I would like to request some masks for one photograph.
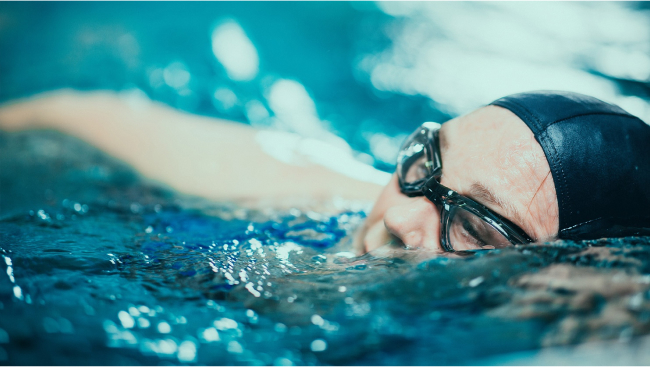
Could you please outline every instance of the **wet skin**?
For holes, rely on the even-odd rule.
[[[542,149],[525,123],[509,110],[494,106],[488,106],[444,123],[440,132],[440,140],[443,172],[441,180],[442,184],[486,206],[515,223],[537,242],[552,240],[557,236],[559,225],[557,199],[550,170]],[[424,197],[407,197],[400,192],[397,178],[394,174],[391,180],[381,193],[365,223],[355,237],[355,249],[360,254],[375,250],[399,247],[416,248],[426,253],[439,254],[444,252],[440,243],[440,210],[430,201]]]

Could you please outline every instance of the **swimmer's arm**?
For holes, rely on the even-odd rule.
[[[162,182],[181,192],[218,200],[246,200],[294,198],[328,199],[338,196],[348,199],[375,200],[382,186],[357,180],[315,164],[300,166],[285,163],[265,153],[256,140],[257,131],[249,126],[224,120],[188,114],[147,99],[128,99],[111,92],[92,92],[86,93],[64,90],[40,95],[0,106],[0,128],[10,131],[41,128],[58,130],[84,140],[131,165],[146,177]]]

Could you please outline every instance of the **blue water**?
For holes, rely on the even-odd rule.
[[[322,208],[246,209],[233,202],[214,202],[187,197],[146,182],[131,168],[76,139],[49,130],[13,133],[0,132],[0,298],[0,363],[12,365],[178,364],[269,365],[379,365],[508,363],[546,348],[612,340],[644,362],[648,354],[636,346],[650,331],[650,238],[635,238],[574,243],[566,241],[465,254],[459,258],[444,257],[423,261],[411,250],[396,257],[352,256],[349,239],[365,218],[366,209],[349,202],[329,203]],[[295,80],[305,87],[324,126],[346,140],[359,156],[381,169],[392,170],[392,162],[381,153],[398,145],[400,138],[424,120],[444,120],[455,115],[457,106],[434,98],[436,91],[405,93],[413,85],[391,85],[379,66],[400,64],[394,57],[407,40],[448,40],[463,44],[449,24],[435,23],[439,29],[423,39],[411,26],[431,23],[422,11],[400,13],[388,5],[335,3],[0,3],[0,98],[1,102],[57,88],[137,90],[152,98],[189,112],[274,127],[272,119],[256,121],[244,107],[255,99],[274,115],[268,87],[279,80]],[[209,49],[211,29],[223,19],[235,19],[255,46],[260,59],[259,73],[249,81],[233,81]],[[636,107],[648,102],[647,80],[574,57],[571,67],[616,85],[616,97],[636,97]],[[181,89],[172,77],[162,84],[155,80],[156,70],[191,78]],[[215,89],[228,88],[238,99],[229,109],[214,95]],[[616,14],[643,15],[647,5],[625,2]],[[424,55],[407,48],[410,65],[417,65]],[[377,57],[365,70],[358,62],[368,55]],[[626,50],[625,40],[602,40]],[[583,360],[564,356],[563,363],[576,364]]]
[[[0,133],[2,196],[28,194],[32,200],[7,200],[0,221],[0,250],[6,275],[0,276],[0,357],[7,364],[276,364],[475,364],[489,357],[593,340],[617,340],[647,333],[650,317],[650,238],[577,243],[563,242],[465,254],[463,258],[442,257],[422,262],[414,250],[393,258],[351,255],[349,236],[365,217],[364,211],[343,207],[329,214],[302,209],[260,211],[245,209],[231,203],[212,203],[184,197],[142,182],[129,168],[79,141],[54,132]],[[36,147],[49,146],[57,154],[39,152]],[[18,183],[18,189],[4,182]]]

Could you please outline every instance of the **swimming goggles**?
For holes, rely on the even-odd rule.
[[[439,142],[439,135],[440,123],[426,122],[407,138],[398,155],[397,162],[397,174],[401,192],[408,196],[424,196],[438,207],[441,211],[441,229],[440,238],[442,246],[445,250],[451,252],[477,249],[500,248],[508,246],[533,242],[529,236],[523,230],[513,223],[485,206],[446,187],[439,182],[442,175],[442,166]]]

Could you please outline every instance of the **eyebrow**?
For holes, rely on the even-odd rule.
[[[476,201],[483,204],[488,203],[492,204],[501,208],[507,213],[511,214],[514,218],[513,222],[518,223],[524,223],[523,218],[517,209],[509,202],[500,197],[491,189],[480,182],[475,182],[471,183],[468,195],[469,196]]]

